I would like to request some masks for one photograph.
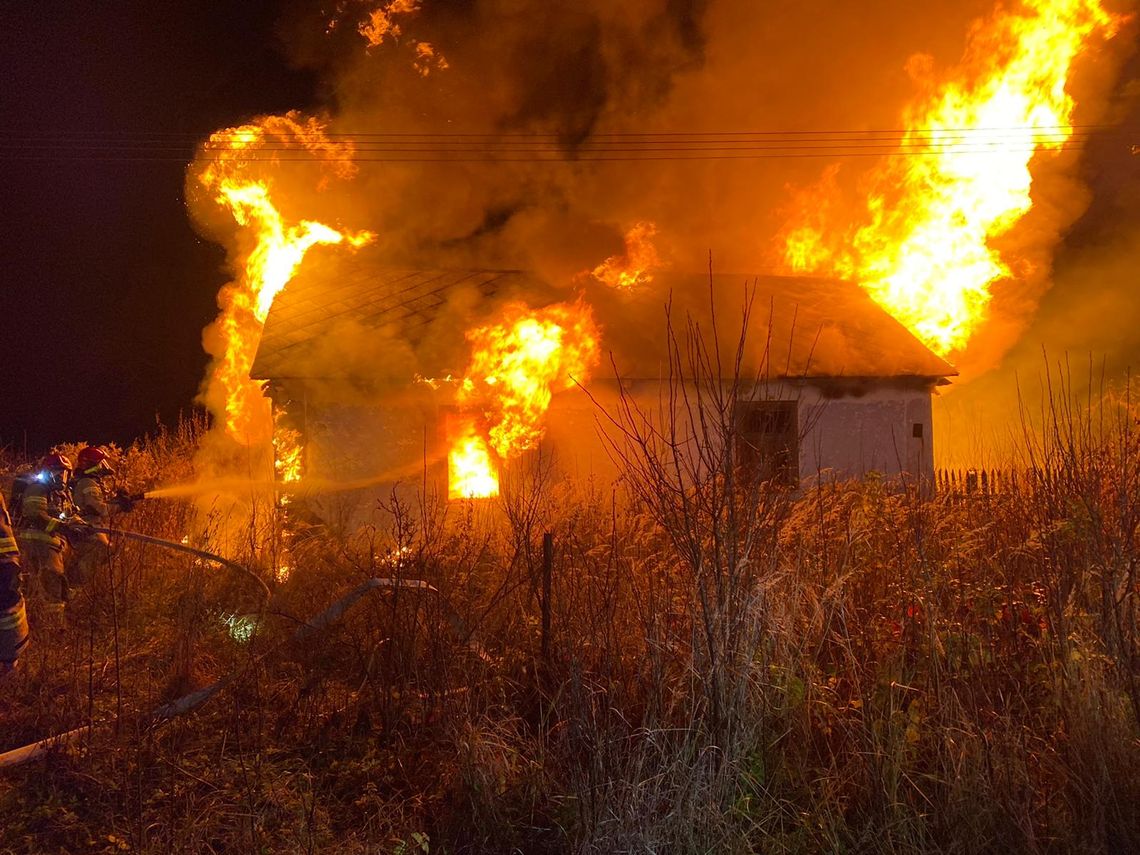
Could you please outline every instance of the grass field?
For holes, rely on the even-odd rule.
[[[1137,617],[1140,446],[1127,400],[1078,408],[1052,406],[1021,448],[1021,477],[991,495],[948,495],[871,478],[792,494],[771,485],[746,483],[715,455],[680,488],[657,445],[624,435],[628,489],[615,493],[537,472],[510,485],[494,502],[389,504],[380,525],[345,536],[275,521],[289,539],[289,578],[275,580],[280,546],[255,537],[241,561],[270,586],[269,600],[249,575],[141,544],[121,541],[103,573],[74,597],[65,626],[34,625],[34,641],[17,672],[0,685],[4,750],[81,727],[67,748],[0,772],[1,851],[72,852],[960,852],[1125,852],[1140,846],[1140,629]],[[201,425],[188,424],[129,448],[120,466],[128,488],[188,477]],[[133,530],[179,541],[196,530],[187,504],[153,500],[121,520]],[[548,598],[544,593],[543,532],[553,535]],[[387,580],[349,604],[341,598],[373,578]],[[212,685],[208,700],[155,711]],[[344,612],[323,626],[310,621],[339,600]]]

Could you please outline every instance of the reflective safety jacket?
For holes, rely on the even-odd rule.
[[[19,551],[4,497],[0,493],[0,666],[10,668],[16,661],[28,642],[29,632],[25,605],[20,586]]]
[[[72,499],[79,514],[90,524],[101,527],[106,526],[109,516],[110,508],[106,500],[105,492],[100,479],[89,475],[82,475],[73,484],[71,488]]]
[[[27,488],[23,495],[20,539],[43,541],[58,549],[62,549],[64,541],[61,527],[66,519],[74,514],[74,508],[66,489],[34,481]]]
[[[18,566],[19,562],[19,551],[8,510],[3,494],[0,492],[0,567],[14,564]]]

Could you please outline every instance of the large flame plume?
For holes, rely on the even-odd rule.
[[[497,471],[485,438],[478,433],[474,421],[466,417],[460,417],[455,421],[448,424],[448,432],[452,439],[448,455],[448,499],[468,499],[493,497],[499,494],[499,483]]]
[[[260,384],[249,377],[263,325],[276,295],[285,287],[312,246],[345,243],[359,247],[373,237],[367,232],[343,232],[311,219],[287,223],[273,199],[273,182],[258,168],[263,161],[274,165],[280,152],[301,149],[331,166],[342,178],[352,175],[351,145],[329,141],[323,125],[314,118],[302,121],[296,113],[289,114],[215,132],[203,146],[195,181],[234,219],[253,245],[239,265],[239,277],[220,291],[218,299],[221,314],[207,335],[208,348],[215,358],[206,382],[208,403],[221,399],[220,413],[229,436],[245,446],[269,441],[273,425]]]
[[[471,497],[494,495],[497,491],[497,477],[488,447],[503,461],[536,447],[544,432],[543,419],[554,394],[585,382],[599,357],[599,332],[589,307],[580,301],[553,305],[537,310],[518,303],[507,305],[498,321],[469,330],[466,335],[472,349],[470,363],[455,398],[463,413],[477,412],[485,433],[475,431],[475,420],[461,419],[450,439],[449,464],[449,495]]]
[[[624,239],[625,250],[623,255],[611,256],[592,270],[591,275],[596,279],[614,288],[628,290],[651,283],[655,271],[662,265],[654,243],[657,230],[655,223],[642,221],[637,223],[626,232]]]
[[[962,64],[946,80],[934,80],[928,57],[913,57],[908,68],[929,92],[903,114],[905,131],[895,157],[887,158],[869,179],[865,223],[845,230],[827,222],[827,184],[804,195],[805,211],[785,235],[785,261],[793,270],[830,273],[859,281],[873,297],[938,354],[960,353],[986,317],[993,282],[1011,276],[1011,267],[991,242],[1011,229],[1031,208],[1032,165],[1035,154],[1060,151],[1071,138],[1074,103],[1066,89],[1075,59],[1092,40],[1110,38],[1121,23],[1096,0],[1024,0],[1015,6],[1001,7],[987,20],[975,22]]]

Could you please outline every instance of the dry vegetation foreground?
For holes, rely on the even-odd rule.
[[[120,542],[106,571],[75,598],[65,627],[34,625],[35,639],[19,671],[0,685],[3,750],[81,727],[66,747],[0,772],[4,852],[726,852],[1134,852],[1140,840],[1140,629],[1137,618],[1138,447],[1127,422],[1111,430],[1058,432],[1029,449],[1035,473],[995,496],[933,497],[875,482],[824,486],[795,499],[765,485],[743,485],[715,466],[693,487],[677,490],[654,442],[631,443],[629,492],[615,496],[532,476],[491,505],[389,507],[388,525],[345,537],[317,529],[294,536],[291,575],[265,598],[249,576],[137,543]],[[123,470],[137,482],[188,467],[191,437],[161,436],[128,452]],[[182,540],[191,515],[180,503],[154,501],[133,512],[128,525],[147,534]],[[548,592],[543,570],[544,531],[554,534]],[[271,581],[271,562],[255,553],[249,566]],[[214,688],[173,709],[161,707],[204,687]],[[311,620],[340,599],[336,620]]]

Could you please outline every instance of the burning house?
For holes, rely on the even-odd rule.
[[[187,177],[187,201],[202,233],[226,245],[234,278],[218,294],[219,314],[202,339],[211,360],[198,399],[212,415],[212,428],[194,464],[203,484],[263,473],[272,449],[279,481],[321,478],[372,485],[423,482],[454,497],[493,495],[500,477],[538,455],[579,476],[618,474],[596,429],[596,415],[618,403],[618,385],[648,413],[656,412],[670,365],[663,306],[670,301],[683,340],[688,317],[708,336],[719,318],[721,365],[731,365],[746,281],[754,286],[751,339],[742,366],[737,453],[789,481],[877,472],[922,474],[932,468],[931,395],[960,365],[964,378],[979,376],[999,361],[1047,288],[1052,246],[1084,204],[1072,188],[1074,157],[1107,104],[1098,92],[1124,54],[1124,17],[1091,0],[1002,4],[971,23],[957,64],[918,27],[920,50],[905,62],[914,90],[848,98],[848,119],[811,100],[822,91],[850,92],[848,63],[809,63],[831,86],[740,47],[739,36],[754,31],[735,13],[697,14],[685,3],[664,16],[656,7],[611,14],[610,4],[569,8],[556,42],[536,33],[529,17],[474,12],[417,16],[418,4],[387,4],[378,19],[363,4],[345,4],[323,30],[338,100],[328,111],[261,116],[214,133],[201,144]],[[797,277],[641,275],[657,263],[650,239],[658,226],[671,258],[693,258],[714,245],[733,269],[774,269]],[[1115,57],[1080,84],[1076,61],[1116,40]],[[382,22],[395,9],[424,31],[401,42]],[[544,271],[540,274],[465,269],[482,263]],[[765,117],[773,126],[744,132],[752,117]],[[606,258],[624,232],[626,253]],[[760,14],[754,32],[775,32]],[[477,38],[456,37],[491,22]],[[587,56],[598,73],[581,74]]]
[[[312,272],[302,271],[278,297],[269,313],[250,376],[266,383],[282,427],[300,439],[306,479],[360,484],[354,495],[318,499],[322,514],[358,519],[397,483],[447,492],[451,499],[495,494],[500,475],[540,457],[573,477],[611,482],[620,475],[601,432],[602,410],[614,411],[623,393],[647,413],[657,413],[669,371],[666,303],[675,330],[693,322],[732,373],[746,300],[752,309],[741,368],[737,455],[790,482],[821,478],[930,473],[933,464],[931,396],[956,370],[917,340],[855,284],[804,277],[658,274],[652,287],[621,289],[589,281],[573,299],[533,273],[497,270],[393,270],[374,265],[364,250]]]

